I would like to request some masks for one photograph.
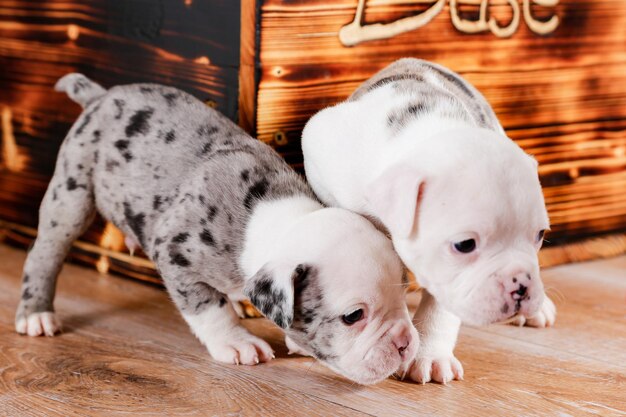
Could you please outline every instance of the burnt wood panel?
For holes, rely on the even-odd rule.
[[[240,2],[203,0],[133,0],[111,1],[0,0],[0,220],[33,228],[37,226],[38,208],[53,171],[57,152],[64,137],[82,109],[63,94],[53,92],[54,83],[67,72],[81,72],[106,87],[137,82],[156,82],[175,86],[214,106],[235,121],[238,116],[238,82],[240,59]],[[123,249],[122,236],[104,236],[105,222],[97,221],[81,240],[113,249]],[[74,253],[75,257],[94,263],[104,258],[90,248]],[[137,267],[127,262],[112,260],[110,267],[131,275]],[[33,236],[11,239],[15,243],[27,243]],[[139,274],[155,275],[149,268]]]
[[[260,52],[261,74],[259,86],[256,129],[260,140],[275,144],[292,165],[301,166],[300,133],[308,118],[318,110],[344,99],[364,80],[397,58],[409,56],[435,61],[460,73],[480,90],[492,105],[510,137],[514,139],[540,162],[540,172],[553,229],[550,238],[553,243],[601,233],[626,229],[626,27],[626,3],[619,0],[562,0],[552,7],[542,7],[532,4],[531,11],[537,21],[544,22],[556,15],[559,20],[557,28],[548,35],[537,35],[522,18],[516,31],[509,38],[500,38],[489,32],[469,34],[461,32],[452,24],[450,2],[426,26],[386,39],[363,42],[351,47],[344,46],[339,39],[339,31],[355,19],[357,0],[322,0],[300,1],[264,0],[260,12]],[[403,18],[425,13],[436,2],[415,0],[371,0],[366,2],[362,25],[381,23],[388,24]],[[512,8],[506,1],[490,0],[487,14],[495,17],[500,26],[506,26],[513,17]],[[469,0],[457,5],[460,16],[468,21],[478,19],[480,2]],[[519,0],[520,9],[527,0]]]

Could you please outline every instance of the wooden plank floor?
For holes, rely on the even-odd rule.
[[[307,415],[357,416],[364,415],[417,416],[421,415],[484,416],[626,416],[626,257],[546,269],[543,275],[560,311],[556,327],[542,330],[499,325],[482,328],[463,328],[456,354],[465,365],[466,380],[444,386],[435,384],[419,385],[390,379],[374,387],[355,386],[308,358],[288,357],[279,332],[262,319],[246,320],[246,327],[268,339],[277,351],[277,359],[268,364],[252,367],[222,365],[212,362],[199,342],[193,337],[165,293],[159,289],[118,277],[104,276],[75,265],[66,265],[61,275],[56,304],[66,332],[55,338],[31,338],[13,333],[13,316],[19,293],[19,278],[26,253],[0,244],[0,416],[149,415]]]

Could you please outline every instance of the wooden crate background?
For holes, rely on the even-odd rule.
[[[259,139],[272,142],[276,134],[283,145],[277,148],[295,165],[301,162],[299,137],[305,121],[319,109],[345,99],[362,81],[397,58],[408,56],[435,61],[460,73],[481,91],[494,108],[508,134],[539,161],[541,178],[553,229],[549,238],[554,242],[563,242],[601,233],[623,231],[626,227],[626,2],[619,0],[562,0],[554,7],[532,7],[533,14],[544,21],[554,15],[561,21],[554,32],[544,36],[533,33],[522,19],[516,32],[510,38],[499,38],[490,32],[473,34],[460,33],[451,22],[449,2],[431,22],[420,28],[385,40],[364,42],[347,48],[339,40],[339,30],[354,19],[357,0],[320,0],[300,1],[264,0],[260,9],[260,50],[261,73],[258,89],[256,126]],[[400,18],[422,13],[436,2],[415,0],[369,0],[366,4],[363,24],[388,23]],[[490,11],[503,26],[510,20],[512,9],[505,0],[489,0]],[[477,19],[479,1],[467,0],[459,7],[467,20]]]
[[[31,240],[37,223],[37,208],[51,174],[60,143],[81,109],[51,87],[66,72],[80,71],[107,86],[138,81],[153,81],[177,86],[214,105],[253,134],[276,147],[294,167],[301,168],[300,133],[305,121],[318,110],[346,98],[362,81],[398,57],[413,56],[438,62],[459,72],[480,89],[493,106],[509,135],[539,160],[541,177],[553,227],[549,238],[554,245],[626,230],[626,2],[619,0],[562,0],[550,7],[531,5],[532,14],[541,22],[556,14],[560,22],[552,34],[539,35],[530,30],[523,18],[511,37],[500,38],[489,32],[470,34],[460,32],[451,23],[449,0],[433,20],[422,27],[387,39],[368,41],[347,48],[339,40],[339,30],[354,20],[358,0],[132,0],[106,1],[0,0],[0,121],[2,145],[0,160],[0,219],[6,240],[26,246]],[[73,252],[73,258],[143,279],[158,279],[150,263],[141,257],[127,257],[120,233],[100,220],[85,234]],[[362,24],[387,23],[423,13],[436,3],[428,0],[368,0]],[[504,26],[512,18],[511,6],[504,0],[489,0],[489,12]],[[461,17],[469,21],[477,17],[480,0],[465,0],[458,7]],[[618,252],[625,244],[622,234],[610,245],[593,245],[593,256]],[[558,262],[574,258],[577,254],[559,254]]]
[[[0,0],[0,103],[2,151],[0,155],[0,219],[11,226],[4,227],[7,239],[15,243],[28,244],[32,239],[32,228],[36,227],[38,207],[52,173],[59,145],[82,109],[63,94],[55,93],[52,88],[57,79],[69,72],[82,72],[106,86],[137,82],[157,82],[176,86],[215,106],[233,120],[237,120],[240,34],[240,5],[237,1],[192,0],[69,0],[60,2],[55,0]],[[84,243],[109,247],[115,251],[124,251],[122,239],[111,227],[104,237],[105,223],[99,219],[81,239]],[[107,257],[111,267],[123,273],[141,277],[157,277],[152,267],[141,260],[115,257],[111,260]],[[91,263],[105,260],[88,244],[73,252],[73,258]]]

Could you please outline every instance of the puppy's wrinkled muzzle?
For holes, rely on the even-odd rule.
[[[406,370],[415,357],[419,344],[419,335],[410,321],[404,320],[394,323],[387,331],[383,330],[374,338],[376,341],[373,346],[366,350],[365,355],[357,359],[353,358],[334,367],[338,372],[361,384],[368,385],[378,383],[390,376],[399,369]]]
[[[543,287],[538,277],[533,278],[533,275],[525,270],[519,270],[503,278],[503,296],[505,301],[501,309],[501,313],[506,316],[518,314],[531,315],[535,313],[541,304],[543,297]]]

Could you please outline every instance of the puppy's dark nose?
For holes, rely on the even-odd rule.
[[[517,290],[511,292],[511,295],[514,300],[520,300],[526,298],[527,294],[527,287],[521,284],[520,284]]]

